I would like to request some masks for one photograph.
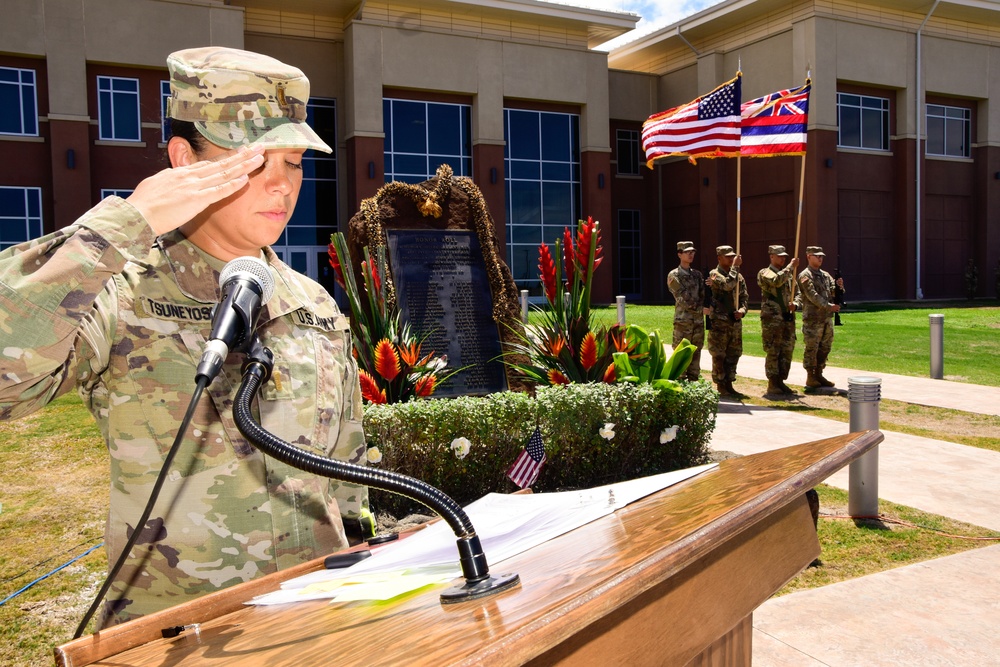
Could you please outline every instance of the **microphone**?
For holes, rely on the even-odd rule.
[[[238,349],[253,335],[262,306],[270,299],[274,288],[274,280],[266,263],[257,257],[246,256],[234,259],[226,264],[220,275],[221,298],[214,311],[211,334],[196,372],[196,380],[204,377],[210,382],[219,372],[231,349]]]

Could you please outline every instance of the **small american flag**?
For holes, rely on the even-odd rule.
[[[686,155],[692,158],[737,156],[740,152],[740,126],[741,74],[711,92],[687,104],[652,115],[643,123],[642,142],[649,168],[659,158],[676,155]]]
[[[525,448],[507,471],[506,475],[520,488],[529,487],[535,482],[546,459],[540,428],[536,427]]]
[[[807,139],[808,107],[811,82],[807,81],[805,85],[798,88],[782,90],[760,98],[744,103],[741,108],[742,121],[741,155],[753,157],[768,157],[784,155],[802,155],[806,153]]]

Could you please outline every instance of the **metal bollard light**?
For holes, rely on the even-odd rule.
[[[848,512],[853,517],[878,516],[878,446],[851,463],[849,469],[849,501]],[[879,406],[881,390],[881,378],[868,376],[848,377],[849,413],[850,417],[849,432],[854,432],[879,429]]]
[[[626,322],[625,311],[625,303],[626,297],[623,295],[616,296],[617,311],[618,325],[624,327]]]
[[[525,289],[520,290],[521,312],[522,323],[528,323],[528,297],[529,291]]]
[[[943,338],[944,314],[929,314],[930,334],[930,377],[933,379],[943,379],[944,375],[943,370]]]

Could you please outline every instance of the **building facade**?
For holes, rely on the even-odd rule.
[[[501,230],[509,264],[520,286],[537,292],[537,245],[560,237],[563,228],[588,215],[602,221],[605,262],[595,278],[595,302],[610,302],[617,293],[645,302],[669,302],[665,274],[676,264],[675,240],[694,239],[706,267],[715,244],[736,244],[737,189],[740,193],[740,244],[748,269],[765,264],[767,243],[794,244],[801,159],[796,157],[743,160],[669,160],[647,169],[641,147],[641,124],[648,116],[707,92],[742,68],[744,101],[813,78],[800,246],[820,244],[849,281],[852,300],[963,297],[962,272],[970,257],[987,277],[1000,258],[1000,102],[1000,37],[1000,11],[984,0],[940,1],[931,8],[918,1],[731,0],[605,54],[594,47],[634,28],[639,16],[532,0],[439,0],[391,2],[328,0],[11,0],[0,31],[0,249],[64,226],[108,194],[127,194],[144,177],[165,166],[165,56],[176,49],[215,44],[263,52],[302,68],[313,85],[308,120],[335,150],[333,155],[307,153],[304,188],[292,222],[274,249],[293,266],[333,288],[326,258],[326,242],[386,180],[424,181],[443,163],[478,183]],[[990,295],[992,280],[983,279],[979,295]]]

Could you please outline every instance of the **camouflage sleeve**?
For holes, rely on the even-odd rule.
[[[746,281],[737,271],[738,283],[739,287],[738,312],[745,316],[748,311],[748,290]]]
[[[807,300],[815,307],[825,310],[829,309],[830,302],[819,293],[816,288],[809,270],[805,269],[799,276],[798,280],[800,288],[799,295],[803,302]]]
[[[712,269],[709,274],[712,289],[718,291],[727,292],[731,292],[737,289],[737,285],[741,283],[739,271],[736,267],[732,267],[727,273],[723,273],[717,269]]]
[[[34,411],[78,384],[85,384],[106,366],[109,360],[111,333],[116,325],[117,291],[111,278],[122,270],[132,251],[145,257],[156,237],[141,215],[122,199],[109,197],[72,225],[40,238],[9,248],[0,254],[0,419],[16,418]]]
[[[758,283],[761,288],[769,290],[773,293],[777,293],[780,289],[790,279],[789,269],[792,267],[787,267],[778,272],[775,272],[769,268],[765,268],[758,273]]]

